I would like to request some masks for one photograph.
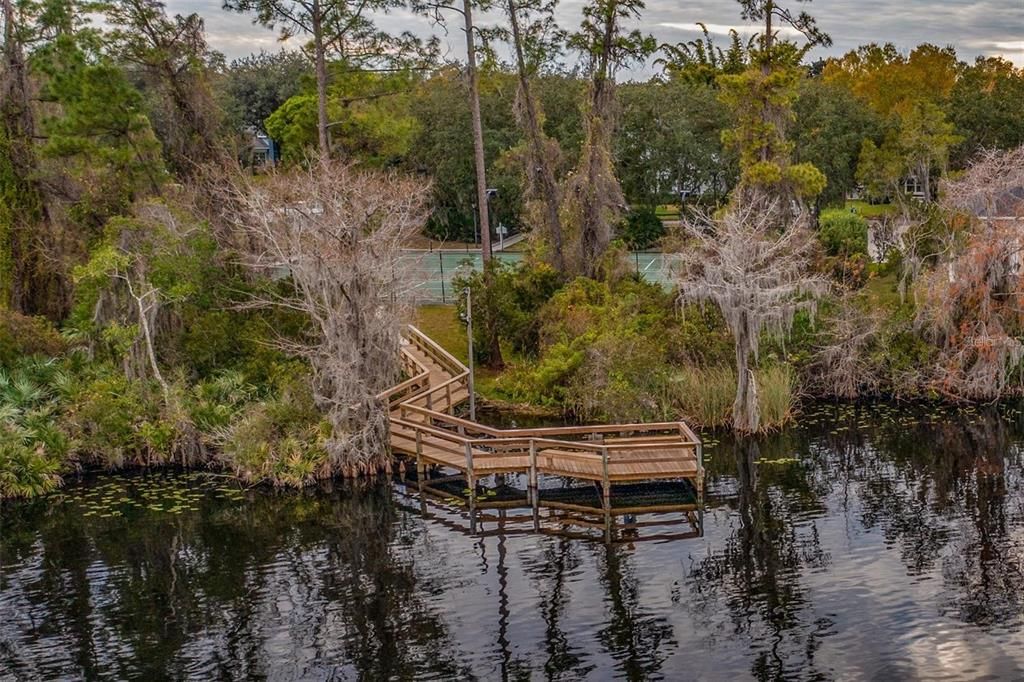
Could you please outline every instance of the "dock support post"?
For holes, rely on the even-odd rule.
[[[531,438],[529,442],[529,459],[528,482],[528,496],[532,503],[538,496],[538,483],[537,460],[537,450],[535,440]]]
[[[698,503],[699,505],[703,499],[704,485],[703,447],[699,439],[696,445],[697,465],[697,481]]]
[[[610,510],[610,482],[608,456],[608,450],[607,446],[601,446],[602,464],[602,474],[603,478],[602,483],[602,502],[604,511]]]
[[[453,407],[451,391],[451,383],[447,381],[446,385],[446,397],[448,409],[447,410],[448,414],[453,412]]]
[[[421,433],[418,428],[416,431],[416,465],[417,479],[422,480],[425,476],[425,467],[422,460],[422,440]]]
[[[473,469],[472,452],[472,447],[470,443],[466,441],[465,448],[467,487],[469,489],[468,504],[470,513],[471,523],[475,527],[475,481]]]

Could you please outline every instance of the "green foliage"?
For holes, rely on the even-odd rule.
[[[799,96],[794,105],[795,119],[792,130],[795,158],[812,164],[824,173],[828,182],[818,199],[825,205],[841,203],[847,194],[856,187],[857,181],[855,176],[863,139],[881,139],[881,118],[866,104],[846,88],[819,78],[803,79],[799,87]]]
[[[331,433],[330,424],[324,420],[314,403],[307,378],[301,377],[277,396],[254,403],[244,410],[232,424],[223,437],[219,461],[246,481],[270,481],[277,485],[300,487],[322,477],[329,464],[325,444]]]
[[[144,382],[133,382],[111,366],[97,365],[76,380],[68,389],[66,417],[78,442],[79,457],[85,462],[109,468],[118,468],[128,465],[151,465],[169,461],[171,435],[167,430],[171,427],[162,420],[162,402],[159,388]]]
[[[62,353],[65,343],[50,321],[43,318],[25,316],[15,312],[7,311],[0,315],[0,368],[10,368],[23,356],[50,356]]]
[[[649,206],[641,206],[633,209],[627,214],[619,233],[619,237],[624,241],[631,250],[642,250],[654,246],[665,234],[665,228],[655,209]]]
[[[964,69],[952,89],[948,111],[951,122],[956,126],[956,132],[962,139],[956,150],[958,159],[962,166],[980,149],[1011,149],[1024,144],[1024,109],[1019,105],[1024,99],[1024,69],[1014,67],[1012,63],[1000,57],[978,57],[974,64]]]
[[[740,74],[750,63],[756,36],[751,36],[744,41],[734,29],[729,30],[730,46],[724,51],[715,44],[705,24],[698,22],[704,37],[682,43],[660,46],[666,57],[656,60],[670,80],[696,85],[714,86],[718,76],[722,74]]]
[[[539,312],[539,357],[519,366],[498,381],[498,387],[514,399],[557,408],[582,419],[603,418],[627,420],[671,417],[670,402],[667,398],[671,366],[689,355],[690,349],[711,350],[716,344],[702,338],[704,320],[700,314],[682,318],[674,315],[674,298],[659,286],[627,279],[611,284],[579,277],[556,293]],[[724,351],[728,357],[729,347],[723,344]]]
[[[266,120],[291,98],[312,87],[312,70],[305,56],[295,51],[282,50],[276,53],[261,52],[232,61],[225,75],[223,92],[226,99],[225,108],[239,129],[250,128],[267,133]]]
[[[828,253],[833,256],[849,257],[858,254],[866,254],[868,243],[868,222],[864,217],[857,213],[839,209],[831,209],[822,212],[819,221],[819,236]]]
[[[784,53],[780,51],[770,69],[750,68],[738,75],[719,75],[720,98],[733,113],[736,125],[722,132],[723,143],[738,153],[741,172],[741,185],[765,191],[771,196],[812,199],[824,190],[827,180],[823,173],[808,162],[790,165],[794,144],[786,137],[787,128],[795,119],[794,107],[798,96],[802,72],[795,63],[802,57],[802,51],[795,51],[786,61],[780,58]]]
[[[52,385],[63,380],[55,364],[26,358],[8,369],[0,367],[0,499],[41,495],[57,487],[61,482],[59,473],[71,447],[71,442],[55,422],[55,392]]]
[[[328,117],[332,123],[330,130],[332,143],[346,154],[372,165],[384,166],[391,165],[408,155],[412,143],[418,133],[420,122],[409,112],[411,92],[416,86],[415,76],[404,72],[384,75],[346,70],[345,64],[338,64],[338,74],[333,79],[327,94]],[[285,159],[302,162],[310,153],[317,142],[317,113],[318,99],[315,93],[305,92],[291,97],[265,119],[265,129],[271,137],[281,143]]]
[[[622,113],[618,116],[618,132],[614,138],[615,167],[627,200],[634,204],[676,203],[680,199],[676,191],[684,189],[695,195],[707,193],[715,199],[735,182],[737,173],[735,156],[722,148],[721,133],[728,123],[729,115],[712,86],[678,81],[666,83],[651,81],[646,83],[627,83],[616,88]]]
[[[474,350],[479,360],[487,361],[490,350],[488,346],[489,333],[493,331],[519,354],[535,354],[538,347],[540,322],[537,315],[538,311],[561,285],[561,275],[548,264],[525,260],[513,266],[495,259],[488,264],[486,273],[477,271],[455,277],[452,284],[456,292],[463,292],[468,286],[472,293],[472,310],[474,326]],[[460,316],[464,321],[466,300],[460,293],[456,300]]]
[[[471,242],[480,225],[474,230],[476,190],[471,124],[462,72],[455,69],[444,69],[418,86],[409,109],[420,123],[403,165],[412,170],[427,173],[433,180],[432,188],[434,209],[427,226],[427,233],[440,239],[464,239]],[[512,74],[485,71],[480,74],[480,102],[489,185],[499,190],[497,199],[490,204],[492,224],[516,225],[519,221],[519,198],[522,193],[522,179],[519,164],[495,163],[506,151],[520,144],[521,133],[511,113],[514,101],[515,87]],[[535,91],[545,112],[545,128],[552,136],[561,133],[561,112],[546,100],[549,89],[540,78]],[[565,129],[579,135],[578,114],[574,124],[565,125]],[[578,81],[566,89],[580,91]]]

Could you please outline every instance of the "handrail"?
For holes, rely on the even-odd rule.
[[[408,328],[414,338],[428,347],[424,350],[435,357],[435,359],[444,359],[458,371],[455,373],[468,372],[468,368],[450,353],[438,344],[431,338],[413,325],[409,323]],[[429,347],[430,351],[427,351]]]
[[[474,460],[486,461],[506,457],[528,457],[531,486],[535,487],[539,457],[552,457],[558,461],[600,462],[606,508],[609,483],[622,475],[609,470],[611,465],[646,463],[678,460],[696,462],[698,491],[702,489],[703,471],[702,442],[685,422],[665,422],[501,429],[461,418],[450,413],[456,405],[454,391],[468,390],[469,369],[450,353],[413,325],[407,325],[406,342],[401,349],[403,366],[408,371],[420,370],[411,377],[381,393],[378,397],[388,400],[392,425],[406,429],[400,436],[404,440],[415,440],[418,468],[420,459],[423,435],[432,439],[431,446],[434,450],[464,456],[467,476],[471,486],[474,478]],[[549,459],[546,465],[552,472],[562,470]],[[440,365],[440,372],[429,367],[430,362]],[[407,414],[417,415],[422,421],[408,419]],[[432,376],[442,380],[432,384]],[[627,452],[631,457],[619,457]]]
[[[578,426],[500,429],[450,415],[437,412],[421,406],[409,404],[405,405],[406,409],[428,416],[435,416],[440,421],[445,421],[455,426],[460,426],[491,435],[495,438],[523,438],[565,435],[588,435],[606,433],[672,431],[685,431],[692,440],[682,440],[679,444],[696,445],[699,441],[690,429],[682,422],[635,423],[603,425],[584,425]],[[618,444],[608,444],[613,446]]]

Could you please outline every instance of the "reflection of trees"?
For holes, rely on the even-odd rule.
[[[52,506],[22,520],[39,531],[34,565],[2,588],[17,591],[26,608],[0,626],[0,640],[18,638],[29,632],[50,650],[67,651],[70,658],[56,675],[123,678],[138,676],[232,678],[272,675],[274,671],[304,669],[313,677],[324,677],[343,667],[365,678],[469,677],[441,618],[421,597],[446,586],[423,586],[413,555],[398,545],[396,515],[388,489],[378,486],[356,494],[343,491],[283,495],[257,494],[246,504],[205,497],[199,512],[179,515],[142,514],[101,522],[84,520],[74,506]],[[8,665],[7,657],[0,653],[0,668]]]
[[[892,411],[882,407],[847,412],[825,426],[825,433],[809,438],[808,449],[827,455],[819,464],[841,484],[845,508],[851,509],[851,495],[865,529],[880,529],[888,544],[898,547],[902,561],[912,575],[941,569],[945,588],[942,599],[962,621],[986,626],[1017,618],[1024,607],[1024,550],[1009,530],[1024,521],[1019,494],[1021,482],[1019,441],[1021,424],[1008,423],[996,409],[956,411],[949,409],[933,412]],[[853,425],[853,429],[837,430],[832,427]]]
[[[822,632],[830,624],[807,622],[807,598],[800,580],[802,569],[824,567],[831,559],[822,547],[815,524],[798,524],[796,517],[822,506],[813,477],[813,470],[798,463],[783,463],[759,469],[760,445],[755,439],[743,439],[735,443],[737,524],[730,536],[716,548],[716,552],[697,562],[688,577],[692,606],[710,623],[723,604],[731,618],[733,634],[746,635],[754,651],[752,673],[759,680],[784,678],[789,670],[800,670],[803,677],[814,677],[814,655]],[[782,456],[777,447],[769,458],[775,459]],[[789,495],[791,485],[797,494]]]
[[[613,659],[617,661],[621,677],[631,680],[647,679],[659,672],[665,660],[677,644],[673,637],[672,627],[663,617],[651,617],[643,614],[639,596],[639,585],[628,561],[629,550],[621,545],[608,544],[600,547],[602,564],[600,572],[601,581],[606,591],[609,616],[607,623],[598,634],[599,639]]]
[[[889,541],[899,542],[904,562],[914,573],[933,569],[940,564],[946,588],[945,600],[963,621],[986,626],[1018,618],[1024,603],[1024,549],[1008,530],[1023,519],[1018,497],[1007,493],[1021,485],[1019,448],[1013,442],[1019,436],[995,409],[969,413],[957,419],[929,422],[922,420],[911,426],[877,435],[877,465],[864,470],[864,522],[868,527],[880,525]]]
[[[536,560],[526,563],[526,571],[538,585],[538,591],[541,596],[540,610],[545,624],[546,659],[544,666],[544,679],[584,679],[594,669],[594,665],[584,665],[585,656],[578,647],[572,645],[563,627],[563,620],[570,595],[566,584],[567,580],[579,566],[581,561],[576,551],[580,544],[566,537],[545,537],[543,550]]]

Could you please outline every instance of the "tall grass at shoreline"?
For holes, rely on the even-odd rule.
[[[731,421],[737,381],[734,368],[726,366],[701,367],[687,366],[677,371],[671,381],[671,396],[674,405],[689,422],[706,427],[727,427]],[[774,365],[755,371],[762,430],[774,430],[787,424],[793,417],[796,399],[797,382],[795,374],[789,365]]]

